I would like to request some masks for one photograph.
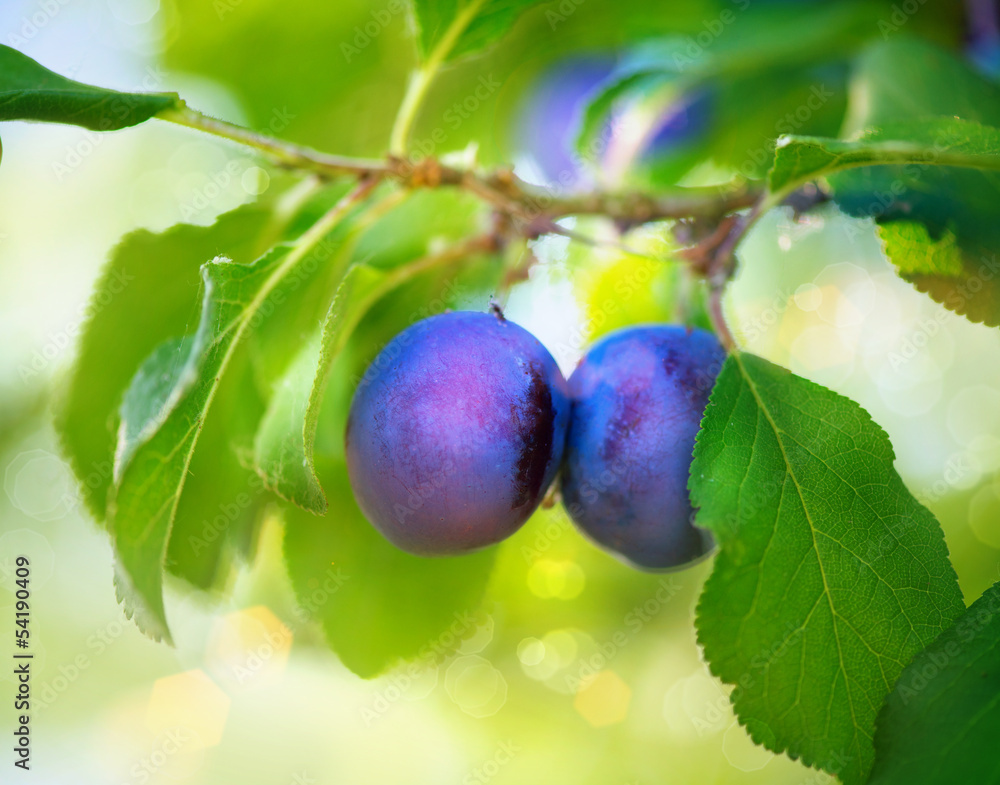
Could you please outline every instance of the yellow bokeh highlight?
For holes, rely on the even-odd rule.
[[[580,566],[572,561],[561,560],[539,559],[532,564],[527,573],[527,584],[532,593],[541,598],[569,600],[573,599],[581,593],[585,585],[585,574]]]
[[[225,727],[230,706],[230,698],[201,668],[158,679],[154,683],[146,714],[146,725],[153,734],[182,731],[189,740],[186,745],[191,748],[211,747],[219,744]]]
[[[207,645],[206,658],[211,673],[229,690],[240,689],[274,683],[279,680],[287,665],[293,637],[292,631],[265,606],[253,606],[224,616],[216,621]]]
[[[641,323],[669,321],[673,318],[673,290],[675,286],[676,269],[659,261],[669,250],[661,237],[643,237],[635,233],[629,238],[632,245],[651,254],[652,258],[623,254],[581,276],[579,287],[585,307],[584,317],[590,340],[593,341],[615,330]]]
[[[595,727],[603,727],[622,722],[627,715],[631,699],[631,689],[613,670],[605,670],[596,674],[581,685],[573,704],[577,712],[590,724]]]

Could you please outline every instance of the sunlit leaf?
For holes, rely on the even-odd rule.
[[[858,139],[849,141],[818,137],[786,136],[779,139],[769,181],[771,192],[787,192],[812,179],[828,176],[840,171],[863,166],[912,164],[1000,170],[1000,129],[954,118],[936,118],[888,125],[864,132]]]
[[[996,164],[1000,123],[1000,88],[950,52],[919,40],[900,37],[873,46],[861,59],[852,81],[849,133],[867,127],[892,129],[896,141],[925,147],[936,144],[945,148],[937,160],[898,165],[860,167],[833,174],[828,178],[838,205],[852,216],[873,217],[882,228],[885,250],[902,275],[946,306],[991,325],[1000,325],[1000,313],[996,308],[996,255],[1000,247],[1000,176]],[[947,247],[961,254],[961,271],[942,279],[923,279],[918,272]],[[888,229],[891,223],[921,224],[922,230],[908,228]]]
[[[374,677],[399,661],[415,659],[431,666],[476,630],[476,616],[494,559],[495,547],[466,556],[432,559],[408,555],[388,542],[367,522],[356,506],[343,463],[331,462],[319,471],[331,504],[327,517],[318,517],[292,506],[285,510],[285,558],[303,616],[320,620],[328,642],[346,666],[364,678]]]
[[[737,715],[755,742],[837,775],[850,785],[863,782],[874,758],[873,738],[877,712],[907,662],[955,620],[963,608],[962,598],[937,519],[911,496],[893,467],[894,455],[886,435],[857,404],[749,354],[730,356],[719,377],[697,441],[689,482],[699,524],[712,532],[720,548],[697,609],[698,636],[713,673],[736,688],[731,697]]]
[[[481,50],[504,35],[520,14],[541,0],[411,0],[418,33],[418,43],[422,56],[427,57],[443,42],[449,47],[447,58],[452,59]]]

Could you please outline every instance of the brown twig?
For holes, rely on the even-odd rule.
[[[326,180],[348,177],[392,180],[407,188],[440,187],[461,187],[522,220],[525,224],[575,215],[602,215],[625,225],[637,225],[657,220],[691,218],[717,219],[729,213],[752,205],[761,194],[757,188],[744,184],[706,188],[675,188],[662,193],[596,191],[584,194],[560,195],[553,190],[533,186],[516,177],[508,168],[485,174],[443,164],[434,157],[416,161],[391,155],[383,159],[369,159],[330,155],[307,147],[283,141],[200,113],[187,107],[163,111],[158,118],[249,146],[268,156],[279,166],[309,173]]]

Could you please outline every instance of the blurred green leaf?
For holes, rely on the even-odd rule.
[[[940,527],[932,514],[912,497],[893,468],[894,453],[884,433],[856,403],[749,354],[730,356],[718,379],[695,447],[690,484],[698,524],[712,531],[720,549],[697,611],[698,636],[713,673],[736,688],[732,698],[737,715],[757,743],[837,775],[849,785],[863,782],[874,758],[875,715],[906,663],[958,617],[964,605]]]
[[[180,107],[182,103],[176,93],[142,93],[122,92],[91,86],[70,80],[47,69],[32,59],[10,47],[0,44],[0,120],[29,120],[71,124],[97,131],[116,130],[141,123],[165,109]]]
[[[156,639],[170,639],[163,603],[162,588],[164,562],[173,519],[205,417],[236,344],[281,277],[293,267],[294,258],[288,247],[278,247],[252,264],[240,264],[220,257],[202,266],[204,292],[201,320],[193,337],[180,346],[174,340],[169,346],[182,349],[181,353],[158,350],[143,366],[123,400],[121,429],[115,464],[116,485],[111,506],[111,521],[117,559],[116,583],[120,599],[142,630]],[[161,374],[176,380],[169,393],[146,401],[134,392],[149,377]]]
[[[472,234],[487,229],[489,215],[488,210],[480,199],[460,189],[429,189],[413,193],[402,203],[380,218],[377,224],[363,234],[358,244],[355,258],[380,269],[394,268],[403,263],[423,256],[446,243],[458,241]]]
[[[259,522],[268,497],[259,478],[248,464],[253,434],[263,414],[265,402],[255,383],[249,358],[250,349],[248,340],[234,355],[212,403],[212,414],[204,422],[175,513],[168,542],[165,564],[168,572],[201,589],[221,588],[227,578],[231,577],[236,559],[248,561],[254,552]]]
[[[167,68],[197,75],[225,85],[248,116],[247,125],[263,132],[343,154],[384,155],[392,119],[413,60],[407,25],[407,7],[404,1],[371,3],[366,0],[339,0],[335,6],[306,0],[288,0],[282,3],[229,0],[177,0],[163,6],[166,28],[178,32],[168,39],[163,57]]]
[[[317,515],[324,515],[327,511],[327,500],[315,471],[313,449],[320,410],[331,366],[349,333],[352,322],[347,315],[352,311],[360,313],[365,299],[363,292],[371,291],[385,275],[362,264],[353,266],[341,282],[322,327],[302,348],[276,388],[255,440],[255,463],[268,488],[284,498]]]
[[[949,785],[956,782],[991,784],[1000,783],[1000,770],[996,755],[996,741],[1000,732],[1000,585],[993,585],[955,623],[907,665],[879,715],[875,740],[876,758],[869,784],[874,785]]]
[[[687,169],[703,158],[722,155],[723,162],[739,170],[752,152],[766,148],[756,168],[770,160],[770,141],[785,131],[828,127],[827,115],[833,112],[839,125],[838,107],[843,108],[842,77],[837,71],[812,71],[815,67],[842,61],[870,37],[880,9],[872,3],[840,2],[790,9],[751,5],[743,10],[726,7],[705,24],[707,36],[672,36],[643,43],[633,48],[586,109],[578,136],[578,147],[584,155],[602,147],[600,140],[612,111],[621,104],[638,101],[652,118],[663,116],[680,97],[709,87],[718,92],[715,103],[721,116],[713,117],[709,128],[699,132],[692,149],[662,153],[667,157],[684,154]],[[660,179],[677,179],[685,167],[672,166],[670,175],[660,174]],[[797,109],[809,109],[807,120],[795,119]]]
[[[829,180],[839,207],[852,216],[873,217],[883,229],[885,249],[900,272],[947,307],[957,310],[956,303],[974,320],[1000,325],[991,267],[1000,246],[1000,174],[992,171],[916,164],[856,168],[832,175]],[[1000,87],[984,78],[952,53],[918,40],[899,37],[873,47],[861,58],[852,81],[848,132],[867,127],[903,128],[902,123],[922,123],[932,134],[941,131],[958,152],[975,156],[980,166],[995,159],[996,129],[1000,127]],[[914,272],[928,266],[931,257],[940,255],[942,246],[954,247],[962,256],[962,271],[950,276],[951,281],[919,281]],[[909,229],[885,230],[895,221],[922,225],[928,242],[917,242],[918,233]],[[912,131],[918,143],[928,141],[927,131]],[[957,301],[952,295],[956,289],[966,291]],[[980,287],[988,291],[976,296]]]
[[[934,118],[893,124],[865,131],[856,140],[848,141],[827,138],[800,136],[785,136],[778,140],[774,163],[768,179],[771,192],[787,192],[810,180],[859,166],[917,164],[963,167],[996,170],[1000,169],[1000,130],[956,118]]]
[[[859,56],[852,82],[853,99],[844,131],[849,134],[892,123],[941,117],[954,117],[1000,128],[1000,86],[988,80],[953,52],[921,39],[903,35],[874,43]]]
[[[430,665],[475,631],[475,619],[495,557],[495,547],[460,557],[432,559],[408,555],[388,542],[366,521],[354,501],[344,464],[330,461],[319,472],[330,499],[329,514],[323,519],[291,506],[285,510],[285,558],[301,611],[320,621],[330,646],[348,668],[363,678],[372,678],[401,660],[419,659]]]
[[[447,47],[446,59],[453,59],[479,51],[503,36],[523,12],[533,5],[539,4],[541,0],[410,0],[418,33],[417,39],[422,58],[428,58],[437,46]]]
[[[198,270],[205,260],[222,253],[237,262],[248,263],[259,253],[256,247],[269,220],[270,210],[249,204],[219,217],[212,227],[178,225],[158,235],[141,229],[127,236],[114,249],[91,298],[79,338],[76,358],[55,403],[55,418],[62,445],[81,484],[85,503],[98,520],[104,520],[119,422],[118,404],[140,365],[158,345],[192,332],[198,318],[200,277]]]
[[[895,264],[900,275],[947,308],[973,321],[1000,327],[1000,290],[997,279],[1000,274],[1000,262],[992,249],[982,249],[978,256],[971,256],[960,247],[955,234],[947,230],[939,237],[931,237],[925,224],[902,221],[896,221],[879,225],[878,232],[886,256]]]
[[[425,271],[429,264],[416,261],[427,253],[428,246],[475,231],[482,207],[478,201],[450,191],[427,192],[412,196],[383,215],[371,226],[360,222],[344,245],[353,262],[342,278],[321,327],[302,339],[289,367],[277,383],[254,443],[254,462],[267,487],[288,500],[318,515],[326,514],[327,502],[314,470],[313,448],[320,411],[331,365],[343,349],[352,332],[369,308],[385,295]]]

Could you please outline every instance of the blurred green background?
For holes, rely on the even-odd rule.
[[[753,746],[729,709],[726,689],[709,675],[694,640],[693,610],[711,561],[671,575],[643,575],[606,556],[576,534],[558,510],[542,511],[501,547],[482,611],[458,618],[427,656],[368,682],[352,675],[327,648],[314,625],[303,621],[282,562],[282,523],[266,514],[254,562],[234,577],[226,595],[208,595],[171,583],[167,602],[177,648],[149,642],[123,616],[112,589],[112,552],[106,535],[90,521],[47,419],[51,392],[66,369],[94,277],[117,238],[136,227],[160,230],[180,221],[208,225],[220,214],[282,187],[282,175],[235,146],[161,123],[100,136],[73,127],[5,124],[0,183],[0,459],[5,491],[0,497],[0,619],[13,618],[13,557],[26,552],[33,560],[35,692],[33,781],[52,783],[498,783],[813,783],[828,777]],[[967,600],[1000,577],[1000,334],[945,311],[898,278],[881,255],[871,222],[846,219],[830,208],[798,222],[783,208],[765,218],[743,246],[742,266],[726,307],[735,332],[746,348],[861,402],[892,439],[900,472],[914,493],[940,517]],[[380,156],[414,56],[406,19],[379,0],[321,4],[303,0],[7,0],[0,11],[0,38],[62,74],[115,89],[176,90],[201,110],[333,152]],[[552,65],[568,57],[613,58],[637,32],[697,34],[729,4],[704,1],[654,6],[640,0],[574,0],[526,15],[503,46],[443,75],[413,134],[420,142],[444,121],[449,134],[436,153],[463,149],[475,139],[481,162],[514,161],[528,177],[533,168],[521,145],[529,96]],[[607,249],[581,250],[560,237],[534,244],[539,263],[508,296],[507,315],[537,334],[568,373],[594,336],[627,323],[670,318],[677,271]],[[482,77],[500,83],[454,130],[443,120],[457,96],[468,96]],[[948,40],[955,32],[935,19],[943,4],[928,3],[911,25]],[[631,242],[657,253],[666,241],[662,230],[636,232]],[[473,291],[468,307],[484,307],[488,293]],[[317,593],[337,591],[336,574]]]

